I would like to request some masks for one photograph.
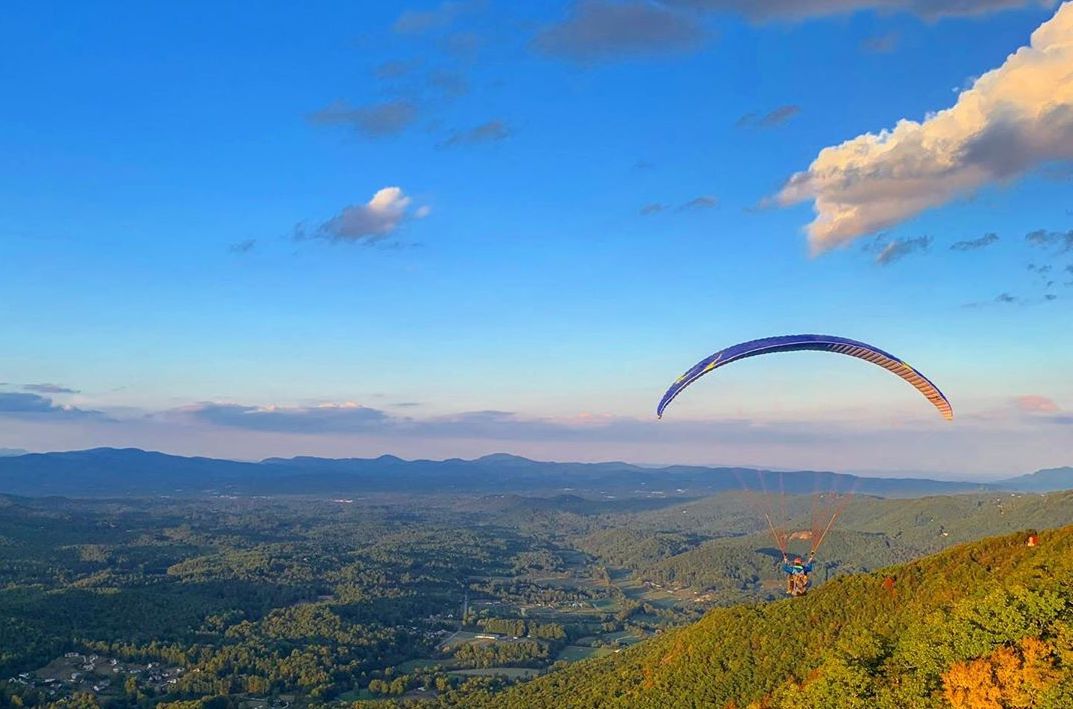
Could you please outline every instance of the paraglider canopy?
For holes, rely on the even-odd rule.
[[[820,351],[846,355],[867,361],[887,369],[913,386],[932,403],[945,419],[952,420],[953,412],[950,402],[936,386],[920,372],[895,356],[866,343],[846,338],[827,335],[806,334],[772,337],[741,343],[715,353],[697,363],[674,382],[661,399],[657,408],[657,416],[661,418],[668,405],[688,386],[705,374],[735,361],[755,356],[782,352],[805,351]]]

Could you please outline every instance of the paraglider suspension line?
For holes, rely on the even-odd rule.
[[[765,512],[764,516],[769,526],[769,528],[778,547],[781,552],[786,553],[786,546],[785,535],[781,535],[776,529],[769,514]]]
[[[812,546],[811,551],[814,554],[819,548],[831,527],[832,527],[838,515],[837,511],[831,518],[828,524],[819,537]]]

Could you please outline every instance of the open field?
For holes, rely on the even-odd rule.
[[[529,679],[541,674],[541,670],[529,668],[501,667],[496,667],[492,668],[482,668],[459,670],[452,671],[451,674],[467,676],[483,676],[488,677],[499,676],[506,677],[510,679]]]
[[[614,651],[606,648],[596,648],[587,646],[571,645],[567,645],[559,654],[556,659],[562,661],[573,662],[591,658],[592,657],[601,657]]]

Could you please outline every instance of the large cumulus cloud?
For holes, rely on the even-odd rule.
[[[866,134],[822,150],[807,170],[794,174],[778,195],[779,203],[786,205],[813,200],[817,217],[806,227],[812,251],[818,253],[892,226],[922,212],[968,194],[985,185],[1011,180],[1051,160],[1073,160],[1073,2],[1063,4],[1052,18],[1033,32],[1030,45],[1017,50],[998,68],[983,75],[959,96],[954,106],[919,121],[902,120],[891,130]]]

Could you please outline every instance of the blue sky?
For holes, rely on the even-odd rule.
[[[15,3],[0,31],[5,100],[0,109],[0,308],[5,342],[0,379],[0,447],[40,450],[116,444],[247,458],[284,454],[444,456],[507,450],[542,458],[722,463],[978,474],[1014,473],[1073,461],[1073,327],[1073,208],[1071,64],[1073,6],[1024,0],[983,0],[966,16],[961,3],[878,0],[771,2],[765,17],[743,15],[737,0],[510,3],[461,1],[411,4],[192,3],[146,9],[119,2],[69,6]],[[891,375],[851,360],[806,354],[746,362],[696,386],[660,424],[652,412],[666,385],[697,360],[734,342],[787,332],[826,332],[870,341],[921,368],[951,397],[959,417],[949,426]]]

